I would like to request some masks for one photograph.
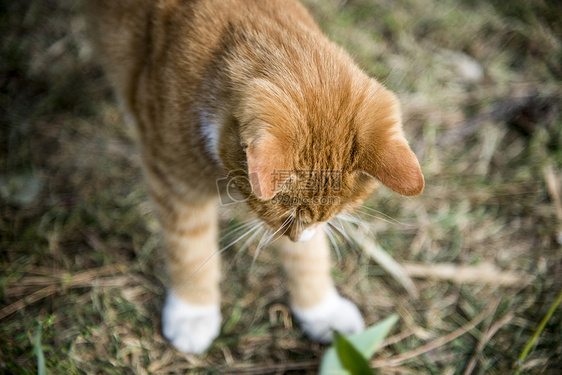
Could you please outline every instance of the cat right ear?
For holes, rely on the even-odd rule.
[[[392,139],[387,143],[378,147],[363,155],[361,166],[362,171],[376,178],[392,190],[402,195],[409,196],[415,196],[422,193],[424,186],[424,178],[417,158],[408,145],[405,139]]]
[[[288,164],[286,160],[286,155],[277,138],[272,136],[268,136],[250,143],[246,150],[249,178],[254,195],[261,200],[268,200],[272,198],[281,187],[283,183],[278,177],[287,173],[281,173],[288,170]]]
[[[400,111],[398,101],[392,93],[380,86],[365,107],[363,113],[363,123],[368,125],[361,129],[360,136],[363,151],[359,163],[359,169],[380,181],[392,190],[402,195],[413,196],[421,194],[424,187],[424,178],[417,157],[410,148],[402,131]]]

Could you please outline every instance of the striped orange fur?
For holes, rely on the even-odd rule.
[[[179,299],[163,311],[171,323],[165,322],[164,333],[181,351],[202,352],[218,332],[215,321],[220,321],[220,310],[214,310],[208,341],[184,340],[179,336],[190,336],[190,328],[177,328],[193,317],[208,314],[205,306],[219,306],[220,263],[217,240],[217,215],[220,201],[217,181],[230,178],[251,212],[260,219],[272,239],[285,234],[275,242],[285,266],[293,308],[309,335],[323,342],[325,335],[310,320],[319,314],[314,307],[338,304],[356,320],[361,320],[354,305],[338,296],[329,274],[329,248],[323,230],[314,231],[340,213],[353,211],[376,187],[378,181],[400,194],[416,195],[422,192],[424,181],[417,159],[404,138],[398,101],[391,92],[359,69],[345,52],[325,37],[305,8],[296,0],[93,0],[88,3],[89,26],[103,66],[125,116],[136,128],[148,187],[165,235],[171,297]],[[186,310],[184,321],[176,317],[181,309]],[[349,327],[350,331],[360,329],[362,322]],[[324,317],[327,326],[338,323]],[[242,173],[243,178],[233,179],[234,173]]]

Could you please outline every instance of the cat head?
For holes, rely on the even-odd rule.
[[[294,241],[307,240],[323,224],[340,213],[353,211],[381,183],[399,194],[413,196],[422,193],[424,180],[417,158],[408,145],[403,133],[399,105],[395,96],[372,78],[358,83],[351,80],[331,88],[325,85],[322,90],[307,89],[289,90],[284,86],[262,79],[255,79],[250,85],[242,110],[236,114],[239,125],[237,152],[225,157],[236,160],[225,160],[225,166],[246,170],[249,183],[238,186],[253,211],[274,231],[288,235]]]

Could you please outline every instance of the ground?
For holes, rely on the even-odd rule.
[[[368,236],[371,248],[390,255],[390,265],[358,245],[342,239],[334,256],[334,276],[341,293],[357,303],[370,325],[395,312],[401,318],[371,363],[384,374],[504,374],[509,373],[558,374],[562,366],[562,315],[559,307],[549,319],[543,319],[562,291],[562,118],[560,114],[562,91],[562,5],[557,1],[411,0],[305,0],[305,4],[328,35],[347,50],[364,69],[396,92],[403,106],[405,130],[421,162],[427,183],[421,197],[403,198],[382,188],[363,208],[360,230]],[[43,360],[49,373],[97,374],[232,373],[315,373],[325,347],[306,340],[291,319],[281,270],[272,251],[263,250],[252,265],[255,245],[224,253],[223,322],[221,334],[207,354],[199,357],[178,353],[161,337],[160,312],[165,296],[161,237],[144,187],[131,131],[122,124],[111,94],[86,37],[83,18],[75,1],[0,1],[1,56],[0,65],[0,373],[36,374]],[[242,209],[229,207],[220,222],[226,234],[245,218]]]

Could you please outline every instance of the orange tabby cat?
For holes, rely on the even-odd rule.
[[[219,288],[220,272],[217,237],[217,212],[220,200],[217,182],[229,179],[267,230],[269,238],[278,249],[286,271],[293,313],[308,336],[321,342],[330,342],[333,328],[348,334],[359,331],[365,326],[356,305],[338,295],[329,273],[330,260],[328,243],[322,227],[338,214],[352,211],[375,189],[377,180],[402,195],[416,195],[422,192],[424,181],[418,162],[403,136],[398,100],[379,83],[365,75],[342,50],[325,37],[304,7],[295,0],[90,0],[91,30],[103,64],[126,119],[137,129],[147,184],[165,235],[167,264],[170,282],[162,317],[163,333],[181,352],[202,353],[219,333],[221,321]]]

